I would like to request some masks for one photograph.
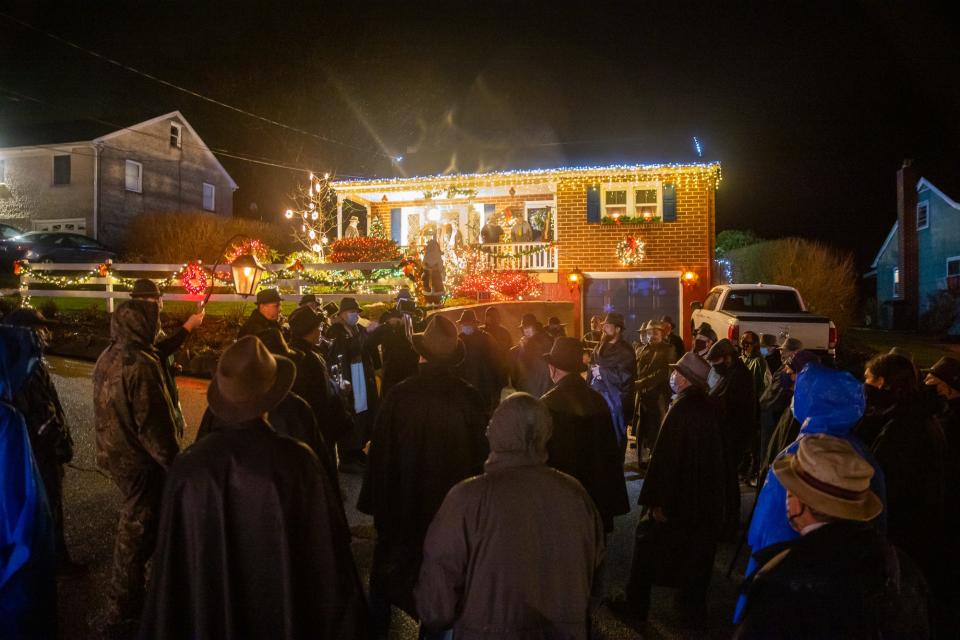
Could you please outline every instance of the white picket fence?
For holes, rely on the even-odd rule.
[[[114,298],[129,298],[128,290],[116,291],[117,280],[112,276],[89,278],[82,286],[92,285],[103,286],[103,290],[56,289],[34,288],[31,284],[44,284],[39,278],[32,278],[26,271],[20,275],[20,293],[32,297],[60,297],[106,299],[108,313],[114,311]],[[136,273],[138,277],[148,277],[160,281],[179,271],[184,265],[171,264],[113,263],[110,268],[110,274]],[[304,264],[304,271],[338,271],[392,269],[396,268],[397,261],[383,262]],[[30,271],[87,273],[96,269],[99,265],[95,263],[30,263]],[[286,289],[292,289],[297,293],[280,295],[284,300],[298,301],[304,289],[312,284],[307,279],[280,279],[279,286]],[[349,295],[361,302],[387,302],[394,299],[394,294],[338,294],[323,294],[336,302],[341,295]],[[200,302],[206,294],[164,293],[164,300]],[[252,297],[246,297],[233,293],[214,293],[209,301],[232,302],[252,301]],[[229,263],[217,266],[217,272],[232,278]],[[284,264],[266,265],[268,271],[277,272],[290,266]]]

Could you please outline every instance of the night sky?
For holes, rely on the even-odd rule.
[[[720,2],[698,10],[661,7],[664,3],[580,3],[568,12],[554,2],[511,4],[493,2],[353,3],[173,3],[2,3],[0,9],[34,26],[181,86],[316,135],[302,134],[222,108],[121,69],[0,17],[0,127],[95,118],[127,125],[179,108],[210,146],[233,154],[343,176],[373,176],[606,163],[695,160],[691,137],[702,140],[704,160],[722,161],[724,178],[719,194],[718,227],[752,229],[762,236],[803,235],[853,250],[865,268],[895,219],[895,172],[905,156],[943,172],[956,173],[960,130],[959,47],[948,14],[877,3],[754,3],[755,7],[732,12]],[[301,173],[222,156],[223,163],[240,185],[235,208],[243,215],[255,201],[263,218],[278,220]]]

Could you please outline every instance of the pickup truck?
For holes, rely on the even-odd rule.
[[[799,339],[805,348],[819,353],[834,356],[838,339],[838,332],[834,323],[828,318],[815,315],[807,311],[799,292],[793,287],[763,284],[733,284],[714,287],[703,301],[691,302],[692,314],[691,324],[693,331],[706,321],[720,338],[726,337],[736,344],[743,332],[752,331],[759,335],[770,334],[776,336],[778,343],[789,337]]]

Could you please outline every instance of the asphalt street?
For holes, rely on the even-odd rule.
[[[59,613],[63,638],[98,638],[98,634],[91,629],[101,616],[105,604],[114,537],[120,503],[118,491],[108,478],[96,469],[91,377],[93,364],[58,358],[49,358],[50,366],[65,409],[76,445],[76,456],[65,472],[65,525],[67,542],[74,559],[89,565],[89,575],[79,578],[61,579]],[[672,590],[655,588],[650,620],[640,633],[631,624],[632,620],[619,618],[605,607],[600,608],[594,620],[594,637],[610,640],[632,638],[725,638],[730,636],[732,627],[729,621],[745,562],[743,552],[731,579],[725,576],[734,545],[723,543],[717,557],[711,591],[709,622],[705,630],[690,628],[674,614]],[[608,597],[622,591],[629,574],[638,509],[635,503],[641,484],[634,460],[627,460],[625,472],[633,509],[631,513],[617,519],[615,531],[610,536],[604,570],[604,587]],[[357,511],[355,507],[361,476],[341,474],[340,478],[353,537],[353,552],[365,584],[369,575],[374,535],[371,518]],[[179,377],[180,398],[187,426],[186,441],[192,443],[206,404],[206,381]],[[417,637],[416,624],[402,613],[396,612],[391,638],[412,639]],[[751,495],[744,495],[743,510],[748,512]]]

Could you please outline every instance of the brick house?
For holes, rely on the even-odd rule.
[[[890,329],[916,329],[920,315],[930,308],[932,297],[943,291],[960,292],[960,183],[949,174],[939,175],[927,170],[922,171],[906,159],[897,174],[897,219],[880,248],[865,279],[875,282],[877,326]]]
[[[179,110],[119,129],[95,123],[71,123],[0,132],[0,218],[0,222],[25,230],[68,231],[91,236],[115,248],[122,248],[127,225],[132,218],[143,213],[188,210],[207,211],[226,216],[232,215],[232,201],[237,185]]]
[[[582,333],[591,316],[613,311],[625,314],[631,341],[639,324],[655,316],[672,315],[677,321],[677,331],[689,332],[690,301],[702,299],[711,287],[715,234],[715,192],[721,177],[719,163],[693,163],[592,167],[385,179],[344,180],[331,182],[338,199],[338,220],[340,234],[353,214],[358,216],[362,235],[371,217],[379,216],[392,239],[405,246],[420,244],[426,236],[448,241],[454,224],[465,243],[479,243],[481,229],[491,219],[500,220],[507,233],[522,219],[530,223],[533,233],[529,241],[483,245],[491,257],[491,268],[531,270],[539,274],[547,300],[572,302],[576,334]],[[632,235],[644,243],[645,257],[630,267],[618,259],[616,243]],[[568,279],[571,273],[583,274],[581,283],[573,286]]]

